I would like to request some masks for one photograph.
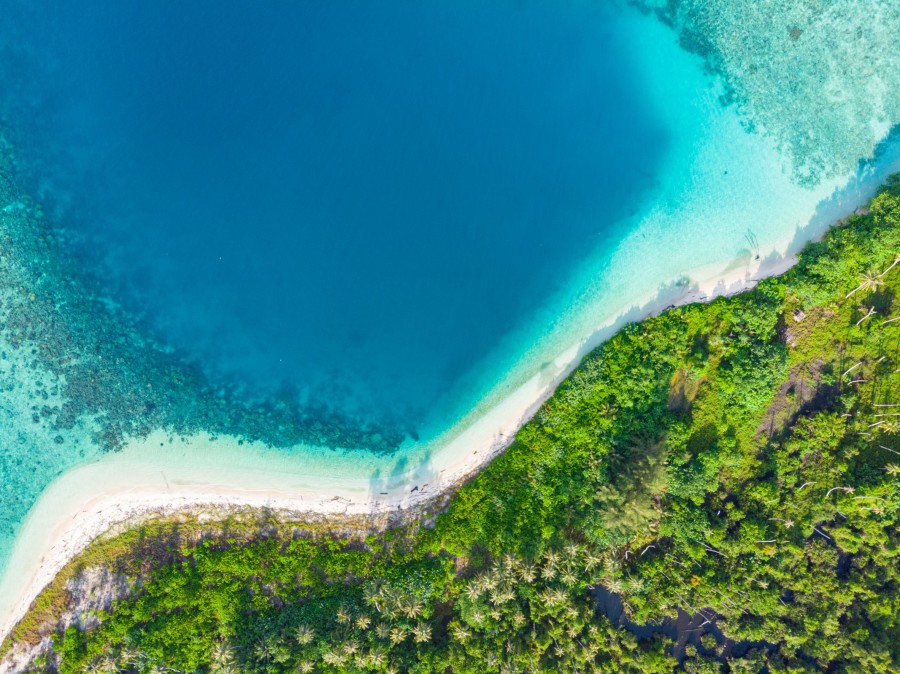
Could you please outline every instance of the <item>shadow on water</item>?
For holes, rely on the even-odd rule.
[[[707,609],[692,615],[679,608],[675,618],[666,618],[658,623],[638,623],[631,620],[625,613],[621,596],[599,585],[588,588],[589,594],[595,601],[597,613],[604,615],[614,625],[624,628],[640,640],[646,640],[658,635],[663,635],[672,641],[672,652],[681,665],[687,657],[686,647],[691,644],[702,656],[713,657],[723,663],[732,658],[741,658],[751,650],[764,648],[773,652],[778,645],[762,640],[746,640],[736,641],[726,637],[717,624],[718,616],[712,611]],[[716,642],[716,648],[711,648],[703,643],[701,639],[706,635],[712,635]]]

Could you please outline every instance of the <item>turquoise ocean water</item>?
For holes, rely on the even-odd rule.
[[[111,296],[143,317],[156,336],[193,357],[210,376],[236,379],[253,393],[278,395],[336,409],[345,424],[368,424],[415,438],[427,418],[446,418],[448,409],[470,406],[476,390],[460,390],[459,382],[481,365],[498,341],[567,284],[572,269],[617,238],[617,222],[638,207],[666,150],[668,132],[645,103],[644,85],[628,43],[630,26],[620,14],[586,2],[561,11],[549,4],[396,2],[274,3],[251,9],[243,3],[104,3],[92,4],[34,3],[17,38],[35,58],[36,97],[17,128],[31,165],[23,166],[23,182],[45,187],[63,220],[82,237],[78,254],[109,284]]]
[[[56,475],[156,429],[229,434],[299,453],[354,447],[378,457],[420,450],[536,372],[563,347],[585,338],[612,313],[698,267],[744,257],[799,237],[820,203],[852,176],[865,176],[877,147],[887,155],[897,149],[883,141],[900,118],[899,10],[890,3],[835,2],[824,12],[807,3],[604,3],[363,1],[239,3],[63,2],[4,3],[0,20],[0,114],[3,124],[0,202],[2,328],[0,347],[0,568],[33,501]]]

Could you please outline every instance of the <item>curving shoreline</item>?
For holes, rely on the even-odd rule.
[[[240,669],[268,670],[273,660],[301,671],[379,653],[401,668],[469,668],[474,656],[487,672],[503,661],[505,669],[552,671],[615,667],[624,648],[634,652],[640,671],[670,671],[682,663],[708,661],[795,667],[857,663],[865,670],[894,671],[897,658],[889,605],[898,581],[888,543],[896,539],[897,466],[890,450],[899,438],[895,422],[867,433],[900,388],[894,352],[900,216],[899,173],[872,203],[804,249],[795,268],[731,298],[677,308],[624,328],[584,359],[504,452],[452,495],[407,516],[279,518],[269,510],[219,508],[150,519],[133,530],[125,523],[100,538],[62,570],[15,631],[18,641],[4,664],[16,672],[56,662],[61,670],[156,668],[190,671],[237,662]],[[714,624],[688,638],[696,653],[674,634],[637,634],[617,615],[599,616],[604,598],[587,589],[602,587],[622,600],[634,622],[657,623],[697,613]],[[847,624],[849,633],[876,627],[871,636],[834,649],[834,633],[808,617],[827,614]],[[471,612],[493,605],[504,620],[504,639]],[[390,627],[407,631],[410,612],[421,641],[386,645]],[[552,636],[599,644],[599,650],[553,650]],[[781,603],[783,578],[796,591],[796,602]],[[773,621],[765,644],[756,641],[760,621]],[[854,560],[849,572],[837,562],[852,545]],[[672,564],[699,571],[691,583]],[[741,639],[756,646],[732,650]]]
[[[540,372],[438,450],[431,459],[413,469],[382,480],[359,478],[329,478],[296,472],[298,467],[281,453],[270,452],[269,470],[259,469],[261,447],[240,446],[233,438],[198,437],[166,443],[165,435],[158,432],[141,441],[130,443],[123,451],[68,471],[50,485],[30,512],[0,582],[0,641],[6,638],[34,600],[62,568],[97,537],[123,522],[136,523],[145,518],[211,507],[261,507],[293,517],[304,515],[377,515],[421,507],[468,479],[511,443],[516,433],[587,354],[628,322],[663,311],[669,306],[705,301],[750,289],[763,277],[781,275],[797,261],[795,255],[787,254],[749,267],[710,274],[710,267],[693,272],[707,275],[704,281],[682,287],[679,293],[663,293],[639,308],[624,311],[582,344],[571,347],[554,360],[552,377]],[[227,465],[214,468],[215,476],[210,480],[210,466],[187,459],[213,446]],[[135,458],[156,450],[163,441],[168,458],[155,461]],[[101,493],[92,493],[92,485],[108,485]]]
[[[66,470],[38,496],[16,538],[11,554],[0,574],[0,643],[54,576],[96,537],[119,523],[192,508],[250,506],[298,514],[376,514],[417,508],[469,478],[511,443],[515,434],[583,358],[623,326],[674,305],[703,301],[748,289],[763,277],[779,275],[795,263],[795,255],[806,242],[822,235],[830,225],[868,200],[887,175],[900,169],[900,140],[882,146],[877,159],[863,166],[857,175],[831,194],[818,192],[819,203],[791,203],[785,185],[765,183],[746,203],[761,204],[764,195],[772,198],[770,215],[754,212],[749,219],[764,228],[764,248],[734,256],[734,230],[721,224],[740,210],[742,177],[737,175],[729,193],[705,193],[691,223],[691,236],[709,239],[672,255],[640,278],[641,261],[667,244],[663,226],[648,215],[646,228],[638,228],[621,256],[608,262],[620,275],[600,290],[585,283],[584,304],[572,310],[584,314],[585,328],[565,332],[581,339],[575,344],[538,344],[528,356],[557,352],[553,359],[541,360],[526,380],[507,379],[494,388],[485,405],[428,446],[414,448],[390,467],[358,452],[345,454],[342,466],[334,454],[299,452],[294,456],[229,436],[192,435],[186,439],[174,439],[159,431],[126,443],[122,450]],[[713,248],[715,262],[683,272],[688,252],[710,255]],[[740,140],[746,138],[735,117],[723,113],[722,126]],[[721,169],[720,157],[702,155],[697,164],[712,174]],[[602,309],[589,302],[599,292],[605,296]],[[662,221],[686,214],[677,210],[660,215]],[[786,205],[794,209],[790,213],[778,211]]]
[[[859,154],[841,130],[843,120],[816,108],[820,79],[810,62],[794,68],[807,74],[809,110],[791,117],[783,111],[804,98],[802,87],[787,93],[771,82],[796,82],[758,65],[762,59],[713,41],[721,29],[687,13],[663,17],[683,39],[693,30],[711,36],[708,51],[697,51],[711,69],[724,71],[746,109],[715,104],[714,131],[675,137],[694,153],[671,184],[663,179],[640,210],[625,219],[636,223],[626,246],[581,268],[572,305],[534,321],[545,331],[520,340],[530,347],[512,369],[499,369],[502,379],[453,425],[419,444],[370,429],[365,441],[377,436],[385,454],[317,447],[364,447],[358,436],[335,431],[326,441],[301,434],[275,414],[235,414],[210,423],[221,401],[185,381],[175,386],[171,373],[184,374],[179,362],[148,359],[138,330],[130,334],[125,366],[114,365],[116,329],[97,328],[87,341],[76,330],[93,331],[98,319],[88,290],[76,310],[67,309],[66,273],[52,254],[55,235],[37,201],[5,187],[6,176],[0,166],[0,237],[19,212],[29,212],[26,233],[0,253],[0,325],[13,339],[16,363],[0,362],[0,484],[6,491],[0,502],[0,674],[18,670],[9,638],[46,587],[75,560],[100,536],[117,533],[162,516],[205,522],[233,513],[267,511],[286,522],[343,524],[363,521],[371,528],[389,527],[418,513],[442,509],[452,494],[513,443],[517,432],[590,353],[626,325],[677,306],[750,290],[761,279],[782,274],[795,264],[798,250],[869,199],[886,175],[900,170],[900,125],[882,139],[876,159],[858,164],[858,174],[828,178],[818,191],[799,194],[777,165],[798,157],[781,152],[784,142],[813,163],[835,159],[850,172]],[[795,51],[813,43],[827,52],[833,45],[811,26],[784,32],[782,24],[765,17]],[[845,89],[854,110],[883,102],[879,124],[897,123],[885,99]],[[771,135],[744,142],[743,121],[781,123]],[[39,319],[68,318],[67,312],[80,318],[47,338]],[[145,402],[150,385],[162,397],[177,398],[185,411]],[[695,106],[723,93],[711,85],[698,90]],[[840,25],[851,35],[852,21],[820,22],[819,29]],[[688,115],[670,119],[673,130],[688,125]],[[635,2],[662,16],[666,13],[653,2]],[[871,80],[848,68],[855,85]],[[867,153],[869,136],[855,138]],[[255,431],[240,437],[245,421]],[[117,369],[129,374],[112,384]],[[0,135],[0,164],[6,148]],[[388,367],[404,369],[402,358]]]
[[[796,262],[795,254],[810,240],[822,236],[829,226],[868,200],[888,175],[900,169],[900,143],[892,143],[876,162],[818,205],[813,216],[786,241],[759,252],[755,259],[727,259],[692,270],[680,278],[688,282],[673,283],[638,302],[631,302],[597,323],[590,336],[564,350],[518,387],[495,397],[492,407],[408,458],[416,461],[411,469],[402,458],[387,475],[381,476],[382,463],[372,472],[337,478],[332,456],[321,457],[317,463],[307,451],[300,457],[268,449],[261,443],[249,445],[233,437],[201,435],[175,439],[158,430],[140,441],[129,441],[123,450],[68,470],[51,483],[28,514],[0,579],[0,642],[4,641],[41,591],[67,563],[97,537],[114,526],[148,517],[210,507],[261,507],[292,515],[377,515],[418,508],[451,490],[474,474],[511,443],[517,431],[588,354],[626,324],[665,310],[669,306],[704,301],[752,288],[761,278],[782,274]],[[99,494],[93,487],[106,486]]]

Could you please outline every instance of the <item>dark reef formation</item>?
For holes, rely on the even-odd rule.
[[[796,180],[809,184],[854,170],[860,157],[869,156],[885,131],[900,122],[900,51],[896,46],[900,36],[900,11],[893,0],[878,0],[863,3],[847,0],[822,3],[785,0],[627,0],[634,5],[657,16],[676,32],[683,47],[701,56],[709,69],[720,75],[725,86],[723,102],[736,104],[748,126],[768,135],[791,160]]]
[[[4,255],[0,276],[0,291],[4,292],[1,319],[3,348],[27,351],[31,356],[32,380],[37,383],[51,379],[60,381],[62,404],[50,406],[39,403],[45,396],[38,384],[31,412],[36,421],[62,433],[72,428],[80,417],[96,420],[95,439],[105,451],[118,449],[127,437],[141,437],[158,428],[183,436],[205,430],[213,435],[227,434],[281,448],[304,444],[332,447],[359,447],[381,452],[393,451],[406,435],[394,428],[377,425],[363,427],[323,405],[301,405],[287,394],[280,399],[246,399],[235,382],[211,382],[180,354],[155,341],[144,325],[120,308],[71,253],[75,247],[65,231],[47,219],[40,204],[23,192],[13,180],[15,153],[10,142],[4,142],[0,179],[0,206]]]

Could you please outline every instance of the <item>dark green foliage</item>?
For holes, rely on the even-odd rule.
[[[900,182],[894,179],[863,216],[855,216],[806,251],[795,269],[741,296],[679,308],[627,328],[591,355],[520,432],[513,446],[458,492],[434,525],[357,541],[298,537],[284,532],[244,542],[218,537],[173,551],[173,562],[142,569],[143,586],[85,632],[72,627],[54,638],[62,673],[104,666],[130,671],[367,672],[668,672],[680,665],[686,672],[900,672],[900,535],[900,416],[891,416],[900,404],[900,322],[893,298],[900,286],[900,202]],[[631,621],[656,623],[681,611],[712,616],[727,640],[745,643],[742,657],[724,657],[723,643],[709,633],[678,650],[660,633],[641,640],[599,612],[589,588],[601,585],[620,596]]]

